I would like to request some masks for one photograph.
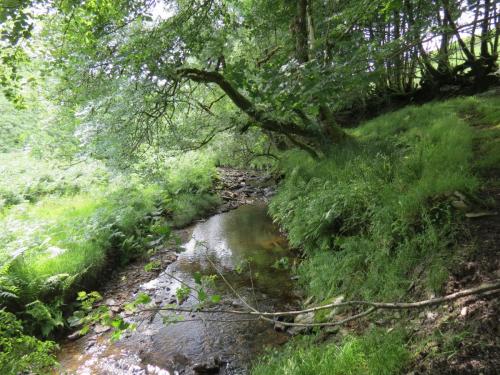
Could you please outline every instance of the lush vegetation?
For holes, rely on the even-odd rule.
[[[499,11],[495,0],[325,0],[224,0],[0,0],[0,253],[0,373],[44,373],[54,363],[52,338],[65,330],[76,292],[93,287],[104,270],[119,267],[140,257],[170,235],[170,227],[182,226],[209,212],[220,200],[212,193],[218,165],[261,168],[284,178],[270,205],[270,214],[287,231],[291,244],[302,251],[305,259],[297,268],[300,283],[312,304],[324,304],[338,297],[374,300],[402,300],[440,293],[457,258],[454,249],[462,231],[465,202],[479,202],[478,192],[486,176],[500,164],[499,95],[465,96],[441,102],[436,100],[480,93],[499,85]],[[300,338],[256,364],[256,374],[279,373],[399,373],[412,353],[404,330],[397,328],[392,332],[372,329],[346,335],[342,340],[316,345],[316,337]],[[317,313],[316,322],[328,320],[329,314]]]
[[[405,336],[403,331],[394,331],[389,333],[377,330],[372,330],[364,336],[360,337],[349,336],[345,337],[341,345],[332,343],[321,346],[316,345],[313,337],[303,337],[287,345],[285,349],[268,353],[253,369],[253,374],[262,375],[270,374],[301,375],[315,374],[322,375],[343,375],[347,374],[374,375],[383,375],[396,374],[403,370],[409,355],[405,348]]]
[[[171,227],[185,225],[214,207],[219,201],[210,191],[213,183],[217,177],[213,158],[194,154],[172,161],[163,171],[163,175],[145,179],[138,174],[126,174],[114,172],[97,161],[88,161],[69,166],[55,160],[39,159],[7,142],[4,147],[11,152],[0,154],[2,173],[0,196],[0,259],[2,263],[0,273],[1,330],[0,335],[2,354],[0,365],[3,374],[27,371],[42,373],[55,364],[54,354],[55,344],[50,341],[40,341],[31,335],[46,339],[63,331],[68,324],[66,319],[72,308],[71,302],[78,291],[98,285],[104,270],[121,266],[143,255],[168,238]],[[5,308],[16,313],[17,317],[7,312]],[[22,361],[13,360],[17,356],[22,356]],[[136,170],[144,169],[144,165],[139,165]]]
[[[413,298],[440,293],[450,271],[461,255],[455,250],[464,215],[463,207],[456,203],[464,200],[474,201],[480,185],[485,183],[480,176],[482,171],[497,167],[500,117],[500,100],[498,96],[475,98],[463,98],[404,109],[369,121],[352,131],[354,140],[319,163],[300,153],[292,153],[282,161],[287,176],[270,206],[271,213],[287,230],[292,244],[305,250],[307,257],[298,270],[307,295],[313,297],[317,304],[329,302],[342,294],[353,300],[389,301],[408,300],[410,288],[416,288]],[[312,345],[298,341],[282,352],[275,353],[255,368],[254,374],[281,373],[336,373],[397,374],[410,356],[410,346],[396,342],[390,335],[369,332],[356,338],[348,338],[340,344]],[[317,312],[316,321],[328,319],[328,314]],[[374,337],[381,342],[369,344]],[[483,130],[473,128],[481,125]]]
[[[292,155],[283,162],[289,176],[271,205],[271,213],[287,229],[291,243],[300,246],[313,255],[302,267],[308,281],[308,291],[319,300],[330,297],[334,293],[348,293],[350,297],[363,297],[367,299],[393,299],[402,296],[413,280],[411,273],[426,270],[428,274],[428,285],[437,292],[446,276],[444,261],[451,258],[450,242],[453,238],[457,213],[453,209],[452,202],[460,199],[457,193],[469,196],[477,189],[479,182],[473,171],[473,130],[459,115],[471,108],[480,113],[482,109],[496,107],[498,100],[459,99],[454,101],[407,108],[364,124],[355,130],[356,141],[344,145],[342,149],[319,163],[299,155]]]

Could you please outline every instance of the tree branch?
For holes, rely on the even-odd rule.
[[[196,310],[197,313],[216,313],[238,315],[243,315],[258,316],[259,319],[286,326],[315,327],[322,327],[342,325],[351,321],[365,317],[373,313],[378,310],[400,310],[417,309],[437,305],[473,295],[479,295],[487,293],[496,293],[500,292],[500,280],[496,282],[462,290],[445,296],[414,302],[405,303],[391,302],[349,301],[329,304],[301,310],[276,312],[265,312],[259,311],[250,305],[231,287],[233,291],[237,296],[249,309],[248,311],[219,309],[215,310]],[[350,306],[365,306],[369,308],[359,313],[338,321],[319,323],[295,323],[278,321],[274,318],[285,316],[292,316],[341,307],[347,307]],[[151,311],[165,311],[186,312],[193,313],[192,309],[179,308],[175,307],[160,307],[156,308],[148,308],[138,310],[138,312]],[[226,284],[230,285],[225,279]]]
[[[271,118],[263,111],[258,109],[228,81],[227,81],[223,75],[218,72],[212,71],[207,71],[194,68],[182,68],[177,70],[177,74],[180,76],[196,82],[207,83],[213,83],[219,86],[238,108],[248,115],[251,118],[256,121],[260,127],[267,130],[284,134],[292,134],[309,138],[320,139],[320,134],[319,130],[311,128],[304,128],[293,122],[287,121],[282,121]]]

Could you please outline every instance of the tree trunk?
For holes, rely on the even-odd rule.
[[[297,8],[295,24],[296,51],[296,57],[300,64],[308,62],[312,54],[313,47],[310,43],[314,42],[314,37],[315,33],[314,28],[314,22],[312,16],[312,9],[311,0],[297,0]],[[325,139],[333,143],[338,143],[346,138],[346,134],[336,123],[330,109],[325,104],[321,104],[318,106],[319,116],[318,120],[321,126],[321,130]]]
[[[302,63],[307,62],[309,57],[308,38],[307,11],[307,0],[297,0],[297,7],[295,21],[295,28],[296,50],[296,56],[299,62]]]
[[[475,57],[468,48],[463,40],[455,23],[452,17],[450,12],[448,0],[442,0],[445,17],[447,21],[455,35],[457,41],[465,55],[470,65],[473,70],[477,66]]]
[[[208,83],[214,83],[227,95],[236,106],[257,123],[255,124],[265,130],[282,134],[290,138],[295,135],[303,137],[318,145],[322,145],[323,135],[319,130],[312,127],[302,127],[295,123],[290,121],[282,121],[271,117],[265,112],[256,108],[254,104],[243,95],[219,72],[202,70],[193,68],[184,68],[177,71],[178,75],[195,82]],[[319,157],[316,151],[307,145],[295,140],[294,143],[305,150],[315,158]]]
[[[481,35],[481,58],[486,60],[489,59],[490,55],[488,49],[488,38],[489,24],[490,0],[485,0],[484,3],[484,17],[482,22]]]

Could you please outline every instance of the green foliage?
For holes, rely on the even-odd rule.
[[[189,296],[191,292],[191,288],[187,287],[189,286],[182,286],[178,287],[175,292],[177,301],[178,304],[182,304],[182,302],[186,300]]]
[[[36,128],[38,118],[38,114],[36,111],[28,109],[19,110],[0,93],[0,132],[2,136],[0,140],[0,153],[9,151],[22,149],[25,145],[31,134]]]
[[[167,219],[167,226],[181,227],[204,215],[221,202],[212,192],[212,188],[217,178],[217,174],[213,152],[192,152],[176,157],[167,157],[160,151],[158,155],[145,154],[147,155],[132,167],[138,173],[159,186],[165,193],[161,204]],[[162,223],[158,222],[150,229],[154,232],[161,231]]]
[[[314,337],[301,337],[286,345],[284,349],[272,351],[255,365],[252,371],[252,375],[307,375],[311,374],[324,375],[382,375],[399,374],[404,368],[406,363],[409,358],[409,354],[404,347],[405,335],[402,330],[395,330],[389,333],[379,330],[372,330],[362,336],[356,337],[347,337],[343,339],[342,344],[318,344],[314,342]]]
[[[171,198],[165,203],[173,225],[179,227],[183,226],[191,222],[195,219],[203,215],[219,203],[219,198],[210,193],[215,180],[218,177],[213,158],[210,154],[196,153],[189,153],[181,157],[169,160],[167,170],[162,178],[163,183]]]
[[[213,304],[219,303],[221,299],[221,295],[210,295],[210,290],[214,288],[217,275],[203,275],[199,272],[195,272],[193,276],[196,285],[195,289],[197,293],[198,304],[197,308],[201,307],[208,302],[215,303]],[[184,296],[183,294],[186,290],[180,292],[180,296],[176,293],[179,303],[189,296],[189,290],[187,290],[188,294]]]
[[[12,261],[5,261],[0,267],[0,305],[5,306],[9,304],[9,302],[18,298],[19,289],[17,286],[17,281],[13,276],[9,274],[9,270],[12,264]]]
[[[310,256],[300,267],[299,272],[308,292],[320,301],[335,295],[347,293],[351,297],[360,296],[369,299],[393,299],[403,295],[413,279],[422,273],[427,276],[427,286],[438,292],[447,276],[447,263],[453,256],[451,246],[460,214],[451,205],[455,190],[469,196],[479,187],[479,179],[474,175],[473,144],[474,133],[462,114],[472,107],[481,109],[484,118],[492,115],[498,106],[498,98],[490,99],[458,99],[447,102],[407,108],[378,118],[365,124],[353,131],[354,141],[335,148],[327,159],[319,162],[309,159],[301,153],[291,153],[282,164],[287,177],[270,205],[271,214],[286,228],[292,246],[302,246]],[[483,101],[483,106],[473,106]]]
[[[20,298],[26,303],[33,301],[43,290],[50,278],[56,275],[65,273],[76,277],[73,281],[86,279],[88,275],[96,275],[109,262],[108,255],[114,252],[114,262],[123,263],[139,256],[146,247],[148,230],[153,217],[147,214],[156,211],[156,204],[162,192],[153,188],[129,187],[125,186],[108,193],[81,194],[77,196],[62,198],[47,198],[35,206],[25,205],[10,210],[3,220],[5,226],[0,233],[0,241],[4,244],[2,256],[19,255],[11,265],[9,273],[20,280]],[[23,246],[22,254],[18,251],[20,242]],[[68,291],[70,287],[63,288]]]
[[[146,272],[150,272],[157,271],[161,269],[161,262],[157,260],[149,262],[144,266],[144,269]]]
[[[35,158],[24,152],[11,152],[9,153],[0,153],[0,197],[0,211],[5,208],[28,201],[33,203],[46,196],[69,196],[93,190],[108,183],[110,175],[100,163],[93,161],[65,168],[60,168],[55,161],[42,160]]]
[[[31,373],[36,374],[49,373],[51,368],[56,364],[56,361],[54,353],[57,348],[56,344],[50,341],[41,341],[31,336],[26,335],[23,331],[22,323],[12,314],[0,308],[0,373],[5,374],[10,374]]]
[[[29,319],[30,325],[37,327],[40,331],[41,335],[46,338],[56,329],[64,326],[64,321],[62,316],[62,312],[57,305],[53,306],[48,306],[40,301],[37,300],[26,305],[25,313],[29,315]]]
[[[217,173],[213,159],[209,154],[199,153],[189,153],[171,160],[168,165],[168,169],[166,173],[165,181],[168,191],[173,195],[177,195],[181,193],[190,193],[197,194],[209,192],[213,184],[213,180],[217,177]]]
[[[82,327],[79,332],[82,336],[88,333],[92,324],[98,324],[108,326],[114,329],[111,338],[114,341],[118,340],[125,331],[136,330],[136,324],[126,322],[121,316],[114,316],[107,305],[103,304],[95,305],[102,300],[102,296],[96,291],[88,293],[84,291],[79,291],[77,299],[79,307],[68,320],[71,327]],[[140,305],[150,302],[150,297],[145,294],[139,294],[137,298],[126,306],[127,311],[134,311]]]
[[[181,194],[174,196],[171,201],[167,203],[167,207],[169,210],[170,217],[173,225],[177,227],[181,227],[190,223],[197,218],[201,217],[220,203],[220,198],[211,194],[199,194],[195,195],[191,194]]]

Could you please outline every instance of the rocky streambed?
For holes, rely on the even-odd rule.
[[[73,337],[62,343],[59,358],[61,365],[58,373],[73,374],[246,374],[250,364],[266,347],[279,345],[288,340],[288,334],[276,331],[271,324],[245,316],[234,316],[219,312],[201,313],[192,308],[198,303],[193,295],[180,302],[175,290],[185,285],[195,286],[193,274],[218,275],[212,290],[222,298],[212,309],[244,309],[244,300],[263,311],[291,309],[298,303],[289,272],[282,265],[294,262],[286,241],[266,213],[266,196],[272,195],[272,184],[260,175],[223,169],[219,193],[224,201],[217,214],[188,228],[176,231],[177,243],[166,244],[151,259],[162,265],[155,273],[144,270],[145,261],[130,265],[114,275],[103,291],[104,301],[113,312],[137,324],[137,331],[127,333],[117,342],[111,342],[109,327],[95,325],[89,334],[80,338]],[[152,307],[176,303],[187,312],[163,312],[151,311],[132,314],[124,310],[124,304],[134,299],[140,293],[146,293],[152,297]],[[179,322],[165,324],[166,320]]]

